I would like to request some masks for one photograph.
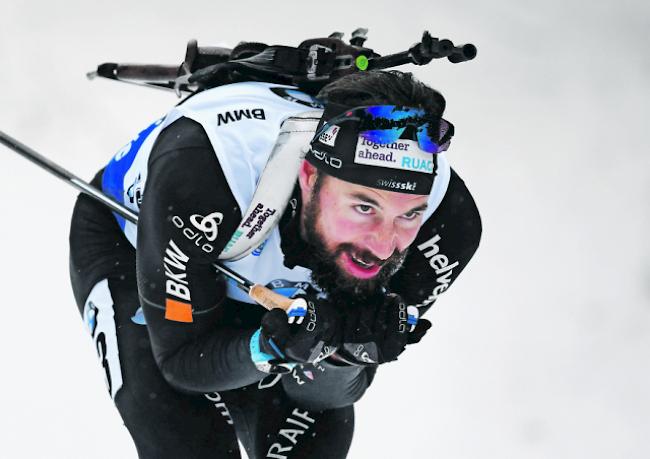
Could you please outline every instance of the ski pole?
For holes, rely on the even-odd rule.
[[[100,202],[121,215],[132,223],[137,223],[137,214],[110,198],[99,190],[55,163],[41,155],[31,148],[5,133],[0,130],[0,142],[10,149],[69,184],[75,188]]]
[[[70,172],[4,132],[0,130],[0,143],[69,184],[83,193],[105,205],[132,223],[137,224],[138,214],[105,194],[101,191]],[[221,264],[215,262],[213,265],[217,270],[233,280],[240,289],[247,293],[249,297],[267,309],[280,308],[286,311],[290,307],[294,300],[276,293],[260,284],[256,284]]]

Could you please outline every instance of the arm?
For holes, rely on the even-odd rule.
[[[377,365],[367,366],[360,366],[338,365],[328,359],[314,365],[303,365],[295,368],[292,373],[282,378],[283,387],[288,397],[306,409],[313,410],[321,410],[338,408],[353,404],[361,398],[372,382],[377,369]]]
[[[410,305],[417,305],[420,309],[420,315],[428,310],[440,294],[446,291],[466,266],[478,248],[482,229],[480,216],[474,200],[463,182],[452,168],[450,181],[447,192],[440,205],[433,214],[422,226],[401,269],[391,281],[391,289],[402,297]]]
[[[250,359],[249,340],[255,330],[234,327],[223,320],[225,291],[224,284],[219,282],[212,266],[242,217],[226,181],[210,143],[202,127],[190,119],[181,119],[166,128],[157,140],[149,159],[148,178],[139,217],[137,249],[137,272],[139,293],[149,332],[154,357],[166,380],[178,390],[204,392],[230,389],[250,384],[263,378],[265,374],[258,371]],[[196,228],[197,224],[203,227],[203,231]]]

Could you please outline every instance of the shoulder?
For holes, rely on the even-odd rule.
[[[204,128],[200,123],[185,117],[181,117],[163,129],[152,148],[148,163],[146,188],[144,202],[151,200],[165,202],[166,198],[175,200],[176,204],[185,201],[189,204],[199,198],[204,199],[213,194],[219,195],[226,193],[230,195],[229,186],[212,144]]]
[[[199,123],[189,118],[184,117],[180,117],[162,130],[155,143],[152,151],[159,155],[164,152],[177,150],[195,148],[203,148],[212,149],[210,141],[203,126]]]
[[[453,168],[451,168],[449,183],[445,194],[439,206],[425,224],[427,231],[431,231],[448,234],[465,247],[471,247],[475,250],[479,243],[482,232],[482,224],[480,214],[476,203],[473,197],[464,181]]]

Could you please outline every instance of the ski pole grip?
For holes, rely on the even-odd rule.
[[[119,79],[141,80],[150,81],[156,81],[167,82],[175,79],[178,75],[178,66],[149,65],[129,64],[119,64],[115,70],[115,76]]]
[[[279,308],[285,311],[290,307],[294,300],[274,292],[271,290],[259,284],[254,284],[249,291],[249,295],[250,297],[268,310]]]
[[[91,72],[88,74],[89,78],[96,76],[117,80],[127,79],[128,80],[138,80],[152,82],[158,81],[163,82],[167,82],[175,80],[179,74],[179,68],[174,66],[153,65],[143,64],[127,64],[103,63],[98,66],[96,72]]]
[[[227,57],[231,54],[232,49],[224,47],[210,46],[202,46],[197,48],[198,54],[202,55],[206,55],[221,56]]]

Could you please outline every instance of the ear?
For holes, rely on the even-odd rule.
[[[299,182],[302,192],[308,196],[309,196],[314,185],[316,181],[318,170],[307,161],[303,160],[300,167],[299,172]]]

